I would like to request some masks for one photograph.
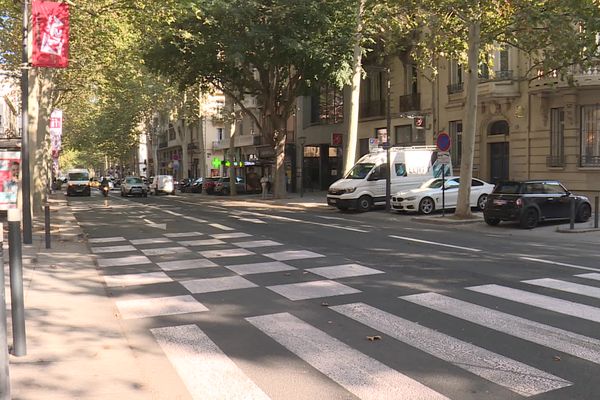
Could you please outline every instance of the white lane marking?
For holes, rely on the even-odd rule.
[[[186,253],[190,252],[190,250],[184,247],[167,247],[163,248],[141,249],[140,251],[147,255],[155,256],[156,255],[163,255],[181,253]]]
[[[272,262],[254,263],[246,264],[230,265],[225,267],[234,272],[240,275],[244,275],[264,273],[277,272],[283,271],[296,270],[296,268],[288,265],[284,263],[277,261]]]
[[[303,250],[296,251],[286,251],[271,253],[264,254],[264,256],[271,258],[278,261],[284,261],[300,259],[315,258],[325,257],[325,256],[314,252]]]
[[[596,322],[600,322],[600,308],[590,306],[574,302],[554,298],[549,296],[541,295],[521,290],[493,284],[468,287],[466,289],[485,294],[536,307],[571,316]]]
[[[205,223],[209,221],[206,221],[206,220],[190,216],[182,216],[183,218],[196,222],[201,223]]]
[[[212,237],[216,239],[227,239],[236,238],[249,237],[253,235],[241,232],[235,232],[233,233],[229,233],[215,234],[209,235]]]
[[[198,240],[184,241],[179,241],[178,243],[184,246],[203,246],[212,245],[225,244],[226,242],[216,239],[202,239]]]
[[[169,327],[150,329],[153,335],[187,387],[192,399],[197,400],[269,400],[268,396],[246,376],[244,372],[196,325],[181,325]]]
[[[116,304],[120,312],[124,319],[134,319],[151,317],[169,315],[174,315],[187,313],[202,312],[209,311],[206,307],[197,301],[190,295],[176,296],[144,299],[126,300],[117,301]]]
[[[236,218],[240,221],[249,222],[257,224],[266,224],[266,222],[258,219],[248,218],[242,218],[238,217]]]
[[[210,224],[208,225],[218,229],[226,231],[232,231],[235,229],[221,224],[215,223]]]
[[[385,272],[370,268],[357,264],[346,264],[342,265],[333,266],[325,267],[309,268],[305,270],[329,279],[335,279],[359,276],[371,275],[376,274],[382,274]]]
[[[600,274],[598,273],[585,273],[587,274],[582,274],[574,275],[577,277],[594,280],[596,280],[600,281]]]
[[[447,400],[449,399],[415,380],[354,349],[342,342],[288,313],[276,314],[246,318],[247,321],[319,371],[362,400]]]
[[[316,281],[288,284],[269,286],[267,288],[293,301],[343,295],[361,293],[361,291],[334,281],[326,280],[322,280],[320,281]]]
[[[154,244],[157,243],[169,243],[172,241],[169,239],[164,237],[160,237],[158,238],[137,239],[130,240],[130,243],[134,245]]]
[[[600,269],[570,264],[541,259],[529,257],[525,257],[523,256],[518,258],[525,260],[542,263],[550,264],[567,267],[593,271],[600,272]]]
[[[122,286],[126,286],[145,285],[159,283],[172,282],[173,280],[167,275],[163,272],[150,272],[146,273],[125,274],[119,275],[105,275],[104,279],[108,287]]]
[[[123,252],[134,251],[138,250],[134,247],[130,245],[123,245],[119,246],[113,246],[97,247],[93,247],[91,248],[92,252],[97,254],[100,253],[106,253]]]
[[[538,286],[548,288],[595,298],[600,298],[600,288],[559,280],[548,278],[543,278],[541,279],[527,280],[522,282],[529,284]]]
[[[122,241],[124,241],[128,240],[123,237],[104,237],[102,238],[89,238],[88,241],[90,243],[106,243]]]
[[[399,297],[402,299],[467,321],[488,328],[528,341],[590,361],[600,365],[600,340],[595,339],[519,317],[435,293],[423,293]]]
[[[110,258],[102,259],[98,259],[98,266],[102,267],[125,266],[147,264],[153,263],[145,256],[126,256],[128,257]]]
[[[270,240],[258,240],[256,241],[250,241],[236,242],[232,244],[234,245],[243,248],[251,248],[266,247],[279,246],[283,244],[281,243]]]
[[[156,263],[160,268],[165,271],[172,271],[190,269],[199,268],[203,268],[216,267],[219,265],[207,259],[189,259],[185,260],[179,260],[166,262],[162,262]]]
[[[211,258],[232,257],[237,257],[250,255],[254,255],[255,253],[245,249],[226,249],[222,250],[212,250],[202,251],[198,253],[205,258]]]
[[[184,281],[180,281],[181,286],[182,285],[193,294],[200,293],[206,293],[238,289],[258,287],[259,286],[241,277],[242,276],[234,276],[214,278],[200,279]]]
[[[168,233],[162,234],[165,236],[171,238],[177,238],[193,236],[201,236],[205,234],[198,232],[183,232],[181,233]]]
[[[163,209],[162,211],[169,214],[176,216],[182,217],[184,215],[180,213],[179,213],[169,210],[167,210]]]
[[[439,246],[458,249],[463,250],[474,252],[480,252],[483,250],[478,249],[459,246],[441,243],[424,240],[407,237],[400,236],[394,235],[389,235],[389,237],[403,240],[421,243],[425,244],[429,244]]]
[[[444,334],[410,321],[362,303],[356,303],[330,307],[335,311],[400,341],[510,390],[524,396],[531,396],[572,385],[572,383],[538,369]]]

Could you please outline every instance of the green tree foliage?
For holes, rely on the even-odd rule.
[[[275,146],[277,157],[275,184],[275,196],[281,196],[285,191],[283,163],[286,138],[286,124],[296,100],[306,86],[313,86],[325,82],[347,83],[351,71],[352,39],[356,16],[354,2],[349,0],[200,0],[174,2],[169,2],[161,9],[159,2],[150,2],[149,7],[160,10],[157,14],[162,25],[152,25],[153,34],[146,57],[147,64],[154,70],[185,87],[199,84],[206,88],[215,87],[231,97],[244,110],[243,96],[256,96],[262,112],[255,121],[265,140]],[[170,22],[165,30],[164,21]]]

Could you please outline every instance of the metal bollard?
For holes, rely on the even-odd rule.
[[[570,229],[572,230],[574,229],[575,219],[575,198],[571,198],[570,201]]]
[[[51,234],[50,213],[50,207],[47,203],[44,207],[45,221],[45,248],[50,250],[51,246]]]
[[[596,228],[597,230],[599,223],[599,214],[600,216],[599,204],[600,196],[595,196],[594,208],[595,212],[594,221],[594,228]]]
[[[11,308],[13,335],[13,355],[18,356],[22,356],[26,355],[26,341],[24,303],[23,278],[21,229],[20,220],[20,209],[9,209],[8,214],[9,236],[8,234],[10,279],[11,297]]]
[[[10,400],[9,358],[8,351],[7,328],[6,297],[5,296],[5,276],[3,258],[3,224],[0,222],[0,400]]]

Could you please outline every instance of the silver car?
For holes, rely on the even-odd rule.
[[[121,187],[121,196],[123,197],[132,195],[137,196],[143,197],[147,197],[148,193],[148,187],[140,177],[130,176],[125,178],[122,182]]]

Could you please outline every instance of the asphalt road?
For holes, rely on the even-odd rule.
[[[177,382],[195,399],[461,399],[596,399],[600,389],[600,264],[598,254],[600,234],[560,234],[552,224],[527,232],[508,224],[490,228],[484,224],[455,225],[416,222],[409,216],[379,212],[343,213],[324,207],[279,206],[220,197],[185,195],[122,199],[113,192],[107,201],[96,193],[90,198],[72,198],[69,202],[85,232],[120,313],[127,336],[150,376],[157,374],[155,385]]]

